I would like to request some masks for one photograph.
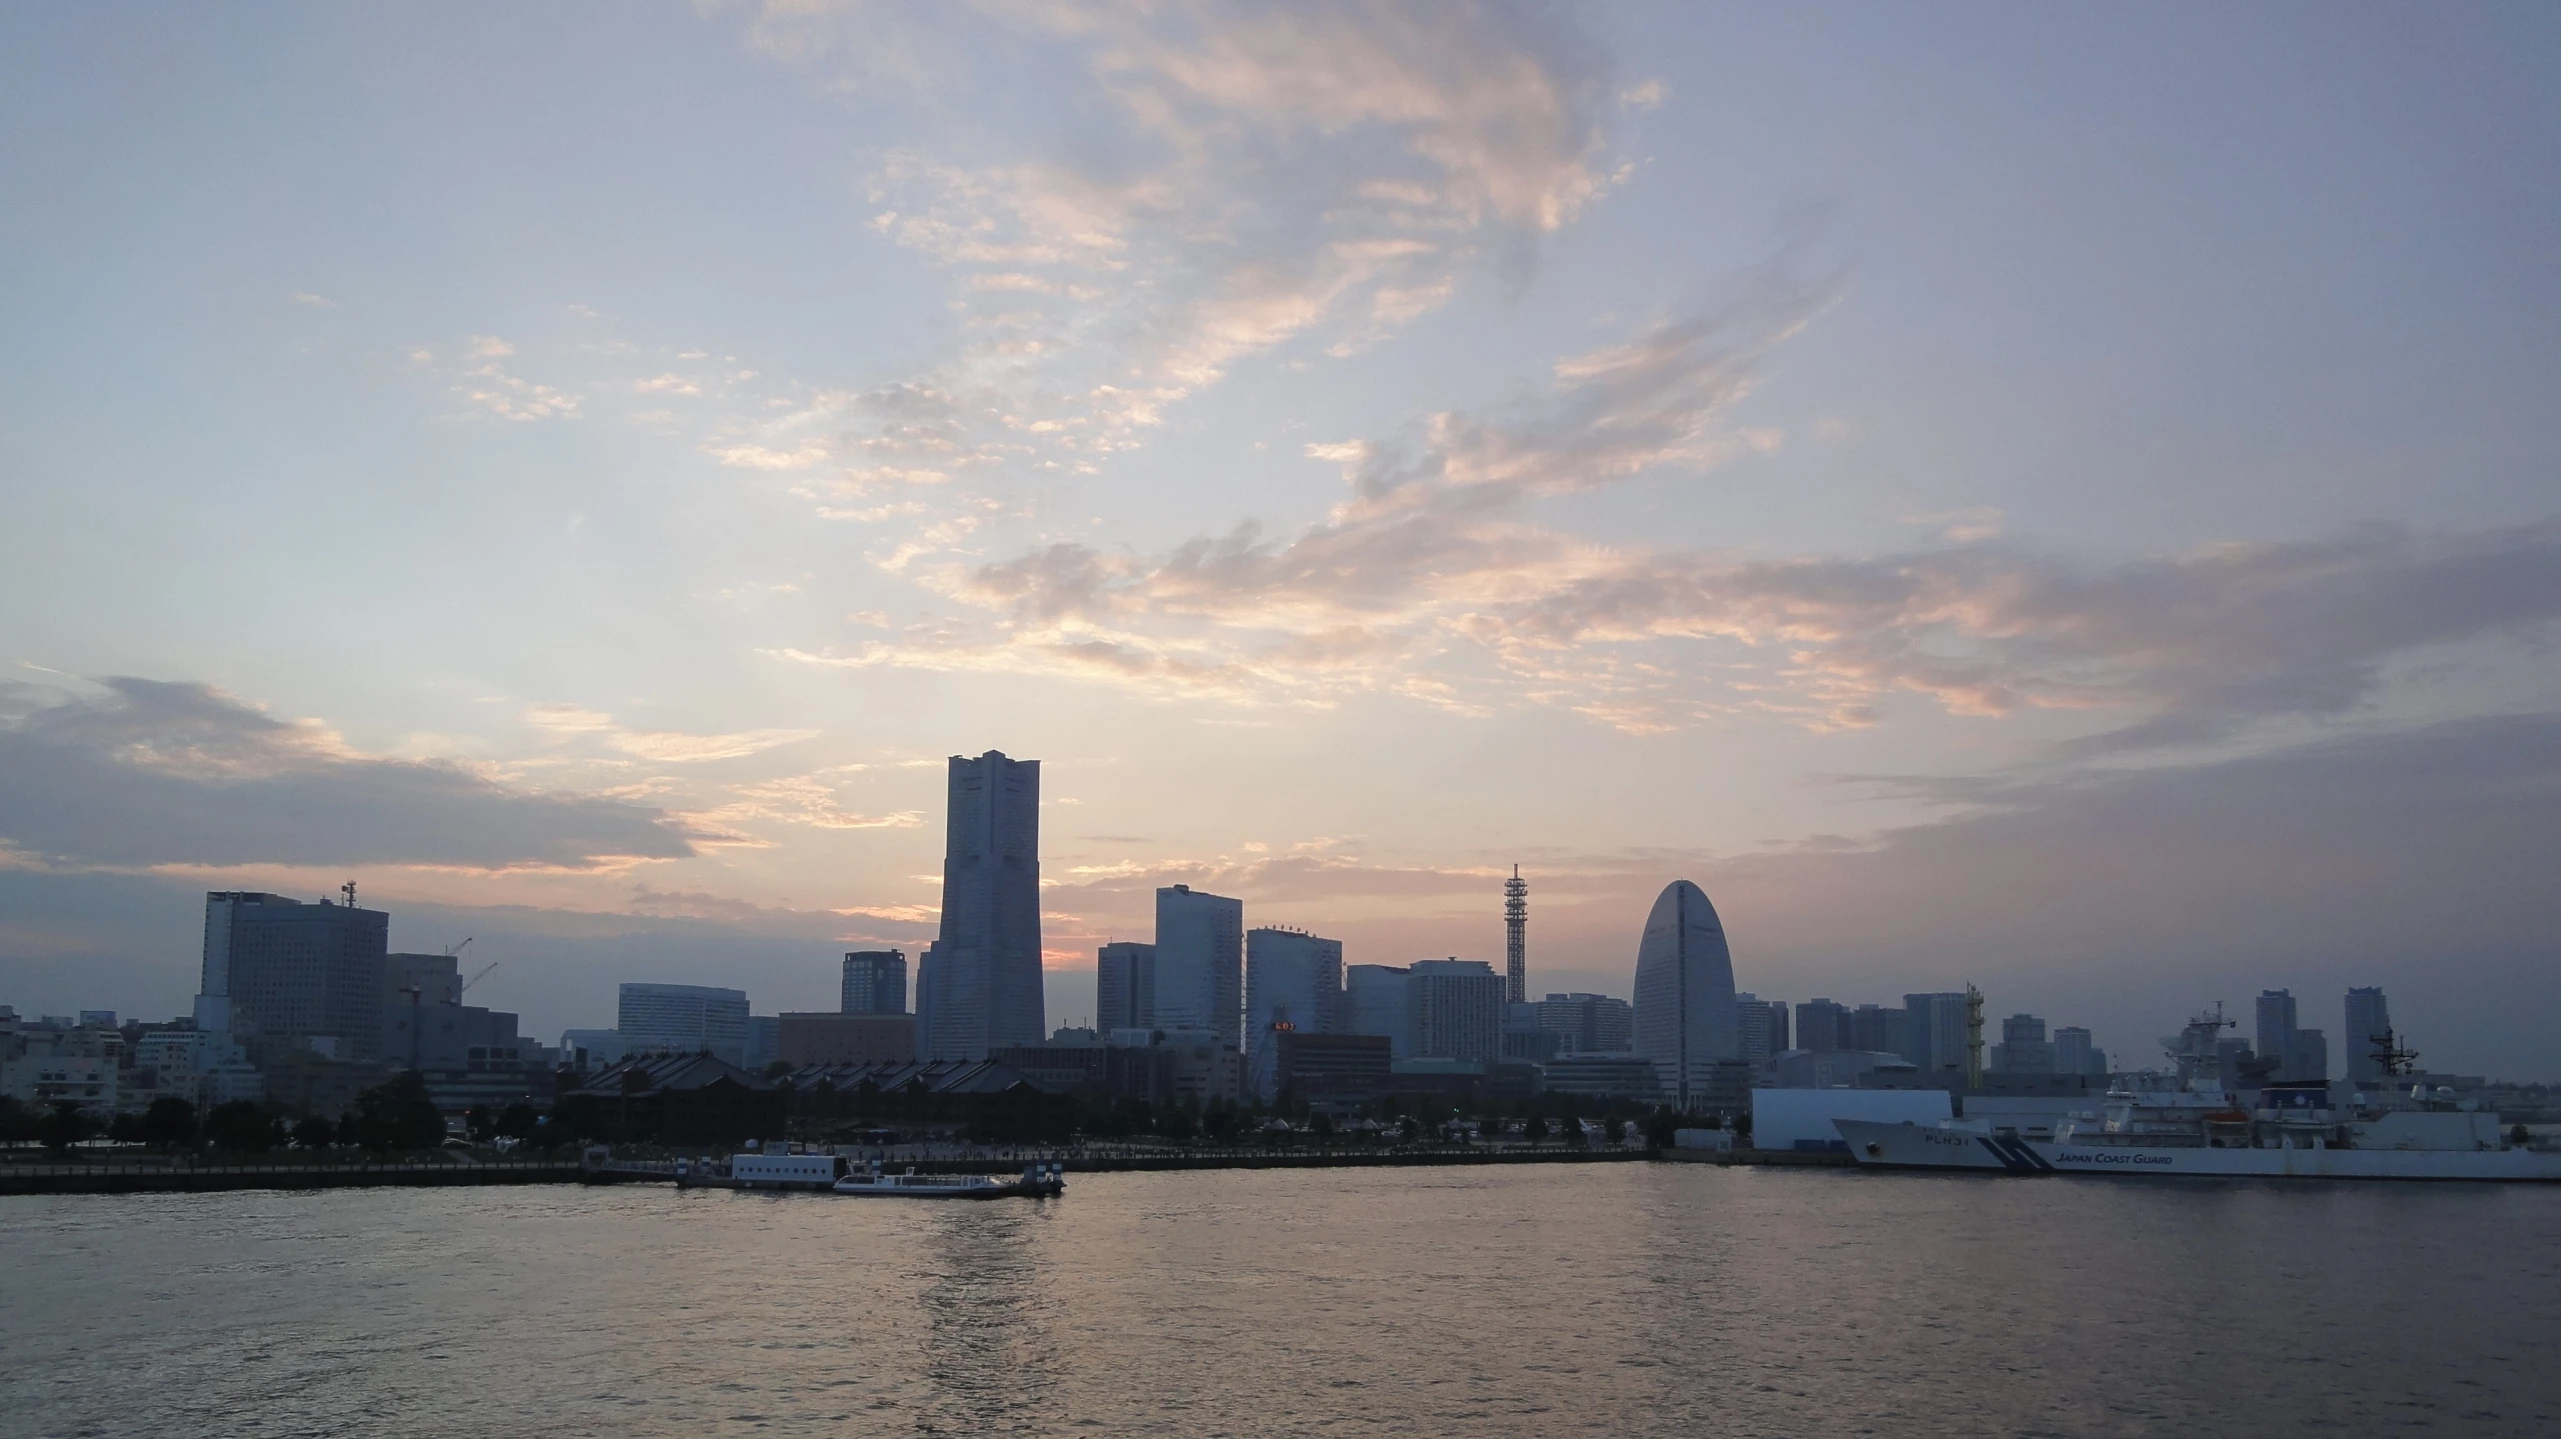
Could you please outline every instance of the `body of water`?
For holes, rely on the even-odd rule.
[[[1059,1202],[938,1203],[579,1187],[0,1199],[0,1431],[12,1435],[560,1436],[970,1434],[1759,1436],[1764,1435],[2561,1435],[2561,1188],[2019,1180],[1659,1165],[1078,1175]]]

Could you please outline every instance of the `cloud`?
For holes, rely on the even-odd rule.
[[[584,795],[543,793],[501,785],[452,764],[385,759],[361,754],[315,723],[281,721],[203,684],[112,677],[99,682],[103,694],[81,697],[18,683],[0,683],[0,840],[46,863],[73,865],[405,864],[490,869],[533,867],[580,869],[633,860],[686,857],[695,852],[683,830],[657,809]]]
[[[724,734],[699,734],[675,731],[633,729],[618,722],[612,716],[572,704],[556,703],[531,706],[525,713],[527,722],[559,739],[595,735],[613,749],[638,758],[672,764],[697,763],[748,756],[818,736],[819,730],[771,728]]]
[[[1070,79],[1054,138],[1041,153],[986,152],[962,128],[927,125],[925,139],[877,157],[872,176],[873,229],[950,274],[963,347],[933,372],[872,394],[808,393],[778,414],[745,417],[714,445],[726,464],[815,466],[813,446],[844,473],[828,478],[837,500],[884,482],[1005,465],[1080,467],[1140,443],[1171,405],[1219,381],[1238,362],[1304,339],[1328,354],[1352,354],[1449,300],[1465,276],[1489,267],[1516,281],[1528,273],[1543,238],[1579,216],[1607,189],[1615,91],[1598,51],[1552,11],[1501,3],[1392,7],[1325,2],[1271,9],[1198,5],[1000,4],[931,28],[867,6],[774,0],[744,22],[749,45],[803,72],[907,100],[982,84],[987,55],[1029,49]]]

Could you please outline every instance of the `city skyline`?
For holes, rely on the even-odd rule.
[[[1639,916],[1676,877],[1713,894],[1751,993],[1875,1001],[1969,985],[2128,1054],[2200,1004],[2381,985],[2400,1025],[2468,1071],[2545,1072],[2561,1025],[2560,853],[2561,684],[2544,658],[2561,620],[2561,417],[2554,416],[2561,99],[2541,80],[2561,29],[2539,12],[1887,14],[1863,18],[1694,6],[1209,9],[919,11],[877,24],[835,7],[582,7],[548,11],[164,13],[150,34],[86,7],[0,17],[0,174],[41,203],[0,236],[14,286],[0,347],[18,401],[0,423],[0,971],[24,1008],[159,1010],[191,991],[204,892],[363,893],[395,914],[393,949],[430,954],[468,937],[508,962],[472,995],[548,1029],[598,1022],[621,981],[730,984],[800,1011],[832,1007],[831,952],[925,948],[940,926],[940,794],[953,750],[1044,756],[1043,1009],[1093,1015],[1094,954],[1179,883],[1345,944],[1345,965],[1503,957],[1502,877],[1535,880],[1528,989],[1627,993]]]

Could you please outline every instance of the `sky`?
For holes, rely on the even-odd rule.
[[[762,1013],[833,1005],[839,952],[932,937],[948,755],[1039,759],[1050,1022],[1091,1015],[1095,945],[1149,934],[1159,884],[1239,895],[1248,918],[1343,938],[1348,963],[1502,957],[1500,878],[1529,879],[1531,988],[1625,994],[1652,895],[1689,877],[1718,903],[1744,990],[1858,1004],[1969,984],[2140,1063],[2195,1010],[2287,985],[2341,1053],[2339,994],[2379,983],[2427,1068],[2561,1079],[2561,82],[2561,15],[2527,5],[2210,7],[767,3],[12,7],[0,19],[0,928],[0,1003],[181,1014],[195,988],[206,889],[325,895],[352,879],[409,951],[473,942],[474,1001],[521,1012],[527,1033],[609,1024],[620,980],[736,984]]]

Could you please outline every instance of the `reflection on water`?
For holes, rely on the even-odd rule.
[[[2165,1432],[2561,1434],[2561,1386],[2547,1352],[2561,1329],[2561,1190],[2486,1186],[2145,1184],[1616,1165],[1508,1170],[1301,1171],[1079,1176],[1063,1201],[944,1204],[661,1190],[370,1191],[0,1200],[0,1434],[513,1435],[1148,1433],[1188,1435],[2139,1435]]]

